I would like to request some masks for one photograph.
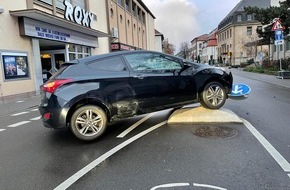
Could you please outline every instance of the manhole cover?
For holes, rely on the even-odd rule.
[[[238,131],[234,129],[232,129],[228,127],[209,126],[208,126],[203,126],[192,130],[192,133],[197,136],[205,138],[228,138],[235,137],[238,133]]]

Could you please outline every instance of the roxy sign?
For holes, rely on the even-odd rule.
[[[69,2],[64,0],[65,10],[65,19],[72,21],[84,26],[89,27],[91,28],[94,14],[90,12],[83,9],[78,6],[73,7]]]

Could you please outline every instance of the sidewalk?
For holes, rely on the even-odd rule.
[[[39,94],[38,96],[31,96],[33,97],[19,99],[12,102],[6,103],[0,103],[0,116],[4,116],[5,115],[23,111],[29,109],[33,109],[37,108],[40,103],[41,98]],[[236,75],[248,78],[255,80],[261,81],[280,86],[290,89],[290,79],[280,79],[276,78],[276,76],[262,74],[247,72],[237,69],[233,68],[229,70],[234,74],[232,75]]]
[[[236,75],[248,78],[255,80],[261,81],[272,84],[284,87],[290,89],[290,79],[280,79],[275,76],[271,75],[262,74],[249,72],[243,71],[239,69],[238,69],[233,68],[229,70],[231,71],[233,75]]]
[[[4,103],[0,103],[0,116],[4,116],[8,114],[13,114],[11,113],[20,112],[29,109],[33,109],[37,108],[40,103],[41,98],[39,94],[38,96],[34,96],[27,98],[23,98],[12,102]]]

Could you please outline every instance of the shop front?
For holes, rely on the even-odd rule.
[[[35,94],[39,94],[39,86],[44,82],[54,73],[59,69],[64,62],[89,56],[95,54],[100,47],[99,38],[106,38],[110,37],[107,33],[93,28],[96,15],[77,6],[73,6],[64,0],[65,8],[63,13],[63,17],[51,14],[44,10],[36,9],[10,10],[9,13],[11,21],[17,21],[19,37],[15,36],[11,41],[15,41],[15,47],[9,44],[4,48],[0,47],[0,56],[2,75],[2,82],[0,78],[0,86],[1,100],[8,97],[19,94],[25,94],[25,96]],[[102,53],[109,52],[109,46],[102,48]],[[27,85],[27,89],[15,88],[20,85]],[[21,47],[16,45],[16,41],[20,44],[26,44]],[[9,34],[13,38],[12,34],[7,31],[7,35]],[[108,23],[105,20],[104,24]],[[107,28],[105,25],[103,28]]]

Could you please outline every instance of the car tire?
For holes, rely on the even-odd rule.
[[[202,92],[201,91],[200,101],[201,105],[206,108],[211,109],[217,109],[221,108],[224,104],[227,98],[224,87],[218,82],[211,82],[207,84],[206,84]]]
[[[74,112],[71,118],[70,126],[73,133],[76,137],[82,140],[89,141],[94,140],[101,136],[105,131],[107,127],[107,117],[103,109],[97,106],[91,105],[87,105],[79,108]]]

